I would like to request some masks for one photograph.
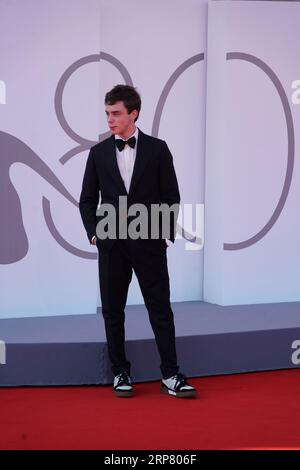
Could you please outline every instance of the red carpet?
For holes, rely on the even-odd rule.
[[[136,397],[128,399],[115,398],[112,394],[109,386],[76,387],[18,388],[0,388],[1,417],[0,436],[0,449],[163,449],[167,450],[184,449],[265,449],[300,448],[299,418],[300,414],[300,377],[298,369],[286,370],[200,378],[189,380],[192,384],[198,388],[199,394],[197,399],[179,399],[160,394],[158,382],[136,384]]]

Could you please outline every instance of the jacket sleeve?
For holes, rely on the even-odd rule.
[[[175,204],[174,211],[172,210],[170,214],[170,235],[169,239],[174,243],[176,235],[176,231],[177,221],[179,211],[180,195],[177,179],[173,162],[173,158],[171,153],[166,143],[167,142],[163,142],[163,148],[160,161],[160,174],[159,178],[160,184],[160,189],[161,203],[165,203],[170,207]]]
[[[97,223],[96,212],[98,206],[99,200],[99,183],[96,170],[94,158],[94,153],[93,148],[91,148],[87,161],[84,175],[83,180],[81,193],[79,203],[79,208],[82,220],[90,243],[92,238],[96,233],[96,227]]]

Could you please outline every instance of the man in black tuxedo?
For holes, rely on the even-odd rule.
[[[196,391],[179,371],[176,354],[173,314],[170,304],[170,294],[166,252],[168,243],[174,243],[180,196],[172,156],[165,142],[143,133],[135,124],[141,108],[141,99],[135,88],[127,85],[118,85],[105,95],[105,110],[109,127],[112,133],[111,137],[92,147],[89,154],[84,175],[79,205],[81,215],[90,243],[98,246],[99,275],[102,309],[105,325],[109,356],[112,364],[112,370],[115,377],[113,389],[115,395],[123,397],[132,396],[133,390],[130,375],[130,364],[125,354],[124,311],[133,269],[137,277],[149,316],[160,355],[162,377],[161,390],[170,395],[180,397],[195,396]],[[130,225],[138,221],[130,213],[135,204],[142,204],[148,214],[143,227],[148,227],[147,236],[131,236]],[[154,223],[151,214],[151,208],[156,206],[176,209],[169,211],[169,218],[165,224],[161,215]],[[106,221],[108,212],[100,210],[109,206],[116,212],[116,227]],[[125,209],[119,205],[121,199],[127,203]],[[102,204],[97,212],[100,191]],[[167,238],[163,230],[167,225],[168,231]]]

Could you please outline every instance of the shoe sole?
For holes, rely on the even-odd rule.
[[[197,392],[196,390],[192,390],[184,392],[174,392],[166,388],[162,387],[161,389],[161,393],[166,394],[169,396],[173,397],[182,398],[194,398],[197,396]]]
[[[133,396],[133,391],[121,391],[113,390],[113,394],[118,397],[121,397],[128,398]]]

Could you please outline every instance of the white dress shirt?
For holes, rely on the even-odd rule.
[[[136,128],[134,133],[126,139],[124,139],[117,135],[115,135],[115,139],[127,140],[134,136],[136,139],[136,144],[134,148],[132,148],[128,145],[125,145],[124,149],[120,152],[116,146],[116,154],[118,167],[126,189],[128,195],[130,186],[134,165],[136,156],[136,152],[138,139],[138,128]]]

